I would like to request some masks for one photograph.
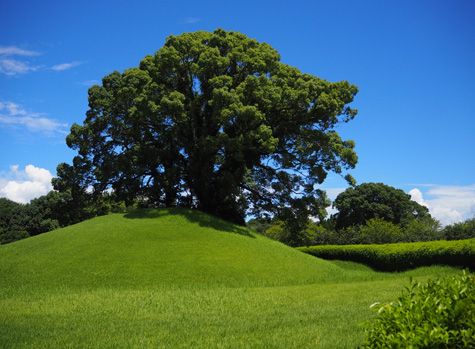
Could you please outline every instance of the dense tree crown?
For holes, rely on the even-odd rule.
[[[407,194],[402,190],[380,183],[362,183],[364,184],[349,188],[338,195],[332,206],[340,211],[336,215],[336,228],[339,229],[355,225],[363,225],[368,221],[372,219],[381,219],[391,223],[405,225],[415,219],[420,219],[426,216],[430,217],[427,207],[422,206],[416,202],[411,200],[411,196]]]
[[[54,179],[55,189],[77,192],[92,187],[95,196],[112,188],[119,198],[127,200],[144,199],[151,205],[160,206],[181,205],[196,208],[235,222],[243,222],[246,213],[278,215],[290,223],[308,215],[323,215],[328,202],[323,191],[316,190],[316,185],[322,183],[330,170],[340,174],[356,165],[357,161],[353,140],[343,141],[334,128],[336,124],[353,119],[357,111],[347,106],[359,90],[346,81],[331,83],[280,62],[280,56],[270,45],[253,40],[239,33],[218,29],[212,33],[204,31],[169,37],[163,47],[153,55],[147,56],[141,61],[139,67],[126,70],[122,73],[115,71],[103,78],[102,85],[89,88],[89,108],[83,126],[74,124],[67,138],[67,145],[78,152],[72,166],[64,163],[58,166],[58,178]]]

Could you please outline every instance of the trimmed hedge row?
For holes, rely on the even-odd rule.
[[[301,251],[323,259],[334,259],[358,262],[368,265],[378,270],[385,271],[401,271],[419,267],[439,264],[464,267],[475,271],[475,239],[467,239],[469,240],[447,241],[438,241],[407,243],[401,243],[377,245],[334,245],[303,247],[296,248]]]

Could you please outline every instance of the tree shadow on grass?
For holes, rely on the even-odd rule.
[[[161,208],[159,209],[138,209],[132,212],[125,214],[124,217],[128,219],[151,219],[169,216],[180,216],[186,218],[189,222],[197,224],[201,227],[211,228],[219,231],[223,231],[237,234],[253,238],[255,237],[247,228],[236,225],[211,215],[203,213],[199,211],[185,208]]]

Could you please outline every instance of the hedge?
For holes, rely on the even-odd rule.
[[[439,241],[369,245],[334,245],[303,247],[296,248],[301,251],[323,259],[333,259],[351,261],[362,263],[370,266],[375,269],[383,271],[401,271],[419,267],[439,264],[463,267],[471,270],[475,270],[475,239],[467,239],[469,240],[447,241]]]

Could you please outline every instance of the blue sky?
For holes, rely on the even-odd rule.
[[[0,5],[0,196],[20,202],[26,202],[51,190],[49,182],[60,162],[70,163],[75,153],[66,146],[65,137],[73,123],[82,124],[87,108],[87,89],[113,71],[137,66],[144,57],[157,51],[171,34],[221,28],[238,31],[272,46],[280,52],[282,62],[330,81],[347,80],[361,89],[352,106],[360,110],[357,118],[337,129],[343,138],[355,140],[359,162],[352,174],[359,183],[380,182],[402,189],[428,208],[444,225],[475,216],[475,127],[473,102],[475,91],[475,1],[280,1],[245,1],[235,2],[213,1],[47,1],[3,0]],[[333,199],[347,184],[338,176],[330,175],[323,185]]]

